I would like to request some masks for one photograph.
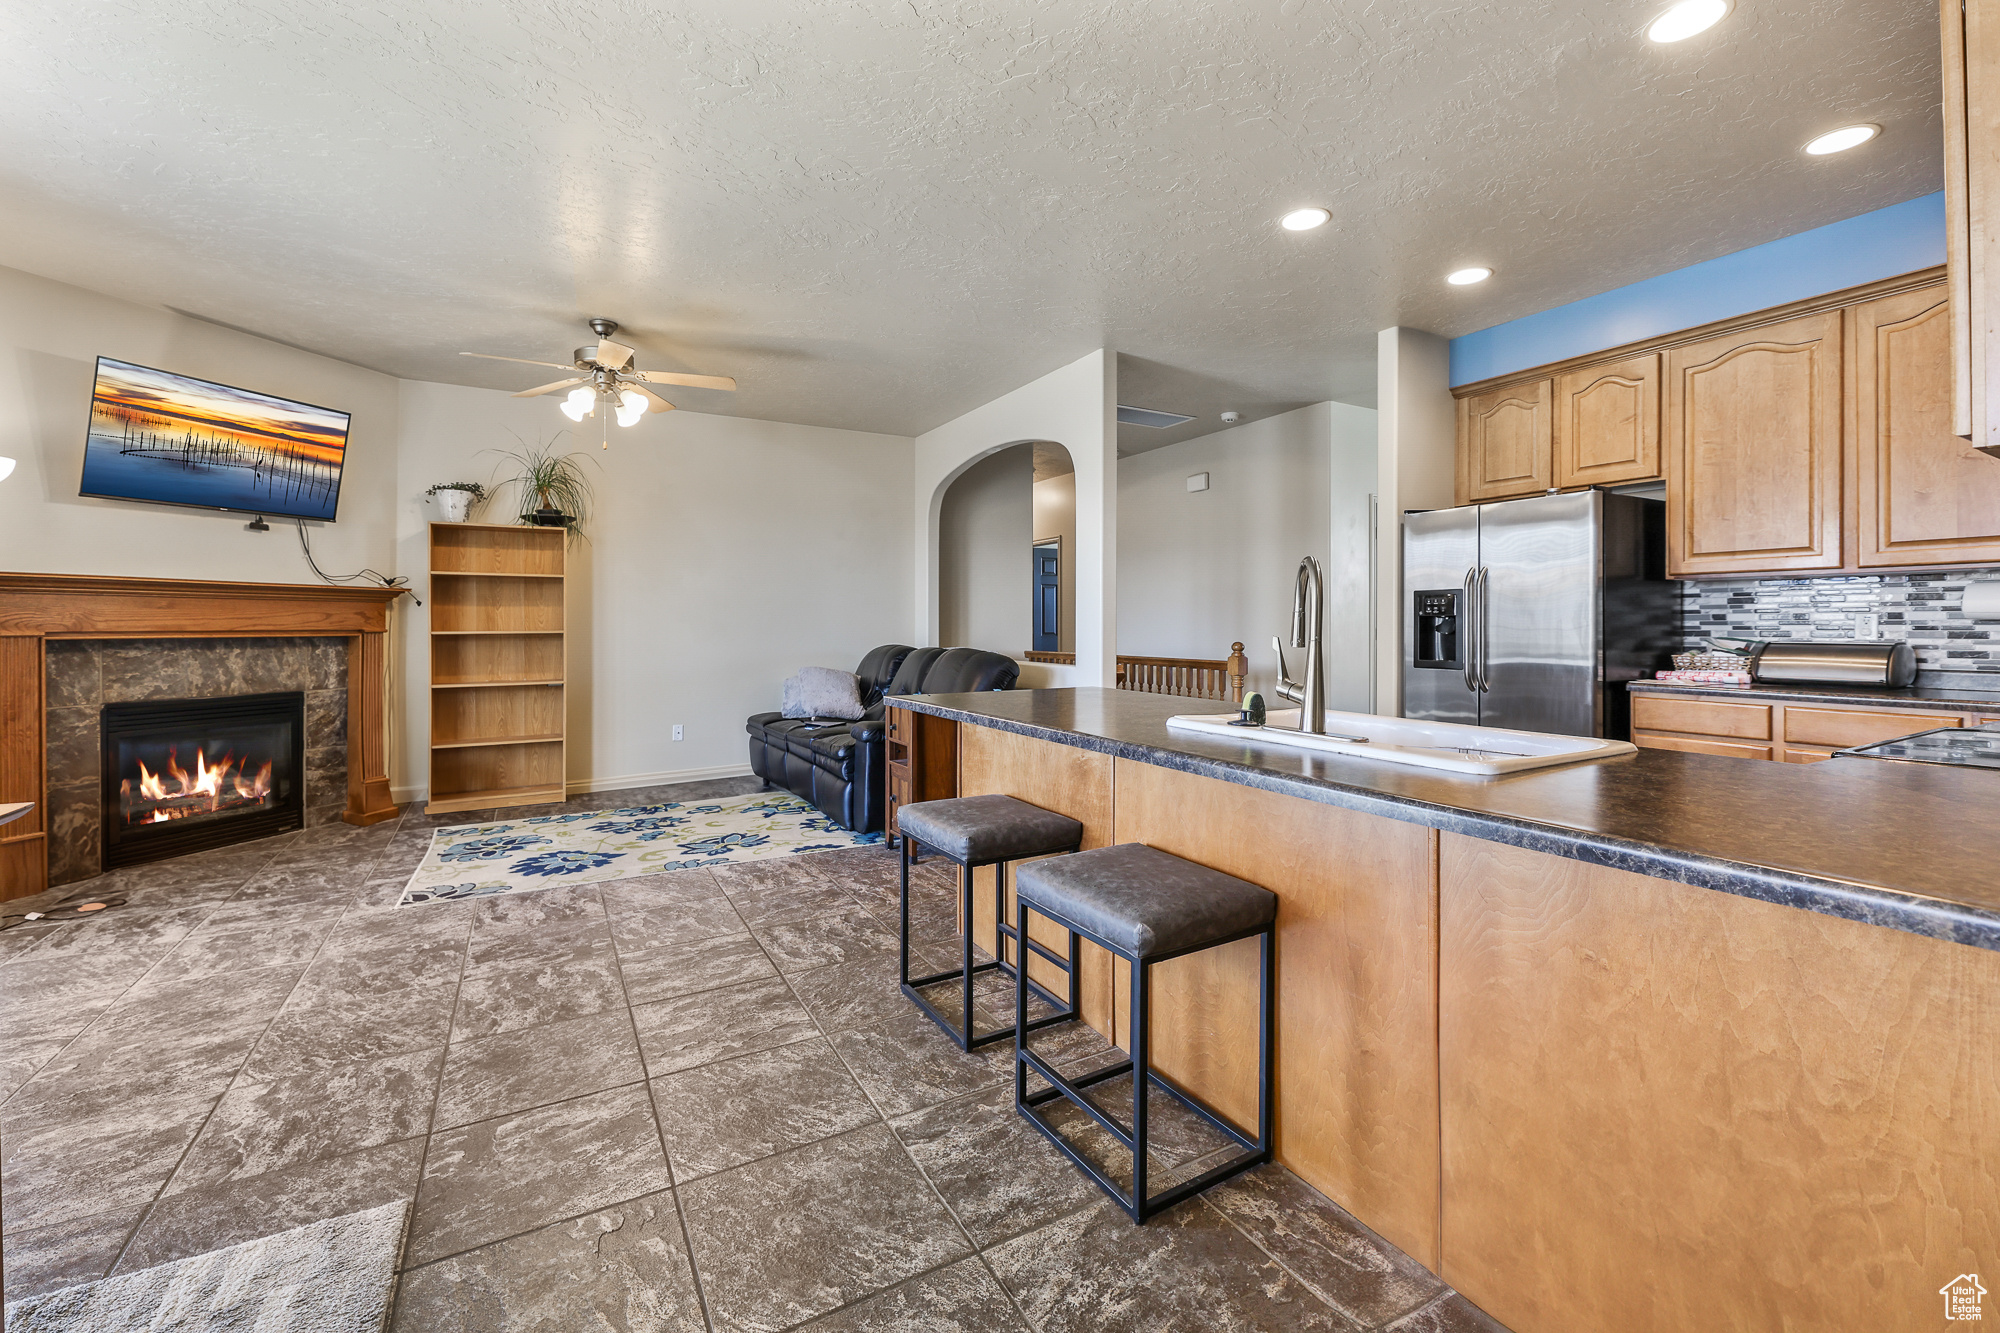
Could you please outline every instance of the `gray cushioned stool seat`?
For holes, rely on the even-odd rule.
[[[1019,902],[1063,919],[1140,958],[1171,953],[1261,929],[1274,921],[1277,899],[1270,890],[1141,844],[1122,844],[1021,866],[1015,877]]]
[[[899,831],[962,864],[986,864],[1069,851],[1080,843],[1084,829],[1080,822],[1006,795],[995,794],[921,802],[902,806],[898,812]]]

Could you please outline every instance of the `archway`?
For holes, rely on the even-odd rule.
[[[939,644],[1002,652],[1023,660],[1052,661],[1076,651],[1074,554],[1076,545],[1075,467],[1065,446],[1051,441],[1018,441],[994,448],[961,467],[939,487],[936,509]]]

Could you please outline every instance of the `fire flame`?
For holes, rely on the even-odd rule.
[[[209,813],[230,805],[262,801],[270,794],[273,763],[267,761],[252,775],[247,761],[227,752],[215,765],[207,762],[204,749],[198,749],[192,774],[179,766],[177,747],[171,749],[164,770],[156,773],[139,760],[138,795],[142,803],[156,804],[139,822],[160,823],[188,814]],[[128,779],[120,786],[129,803],[133,787]]]

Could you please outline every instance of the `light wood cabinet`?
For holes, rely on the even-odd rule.
[[[1692,578],[1787,571],[1819,572],[2000,563],[2000,463],[1953,433],[1955,354],[1963,364],[1958,301],[1949,297],[1961,275],[1932,270],[1666,337],[1626,355],[1553,366],[1550,375],[1467,392],[1458,402],[1458,503],[1468,504],[1586,486],[1621,486],[1664,478],[1669,506],[1669,575]],[[1539,462],[1541,396],[1549,396],[1549,463]]]
[[[1561,489],[1600,485],[1624,485],[1660,477],[1661,355],[1655,352],[1587,366],[1557,376],[1554,387],[1554,485]]]
[[[1976,714],[1857,707],[1812,703],[1722,701],[1641,693],[1632,697],[1633,741],[1638,747],[1792,763],[1811,763],[1831,758],[1838,749],[1867,745],[1933,728],[1977,725]]]
[[[1880,1333],[1940,1328],[1937,1287],[2000,1249],[2000,1041],[2000,954],[1445,832],[1440,839],[1439,1049],[1444,1279],[1505,1326],[1527,1333]]]
[[[1544,493],[1553,486],[1552,423],[1553,381],[1544,378],[1510,385],[1458,401],[1457,499],[1461,505]]]
[[[1668,576],[1684,577],[1752,571],[1834,569],[1841,566],[1841,311],[1836,309],[1675,347],[1667,352],[1666,439]]]
[[[1942,0],[1941,15],[1947,270],[1950,301],[1954,432],[1980,448],[2000,452],[2000,332],[2000,258],[1995,248],[2000,239],[2000,15],[1989,5]]]
[[[957,722],[893,705],[884,709],[885,839],[888,846],[896,846],[900,837],[897,820],[902,805],[928,800],[949,799],[957,794],[958,765],[957,740],[959,729]]]
[[[1952,430],[1950,311],[1944,287],[1928,287],[1860,304],[1851,310],[1853,358],[1853,462],[1858,564],[1863,567],[2000,560],[2000,461],[1977,450]]]
[[[565,797],[565,529],[439,522],[430,526],[431,624],[431,750],[428,814],[561,802]]]

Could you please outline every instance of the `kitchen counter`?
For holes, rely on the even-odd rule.
[[[1927,710],[1951,709],[1972,711],[1987,710],[2000,717],[2000,679],[1993,682],[1996,688],[1987,690],[1924,684],[1903,688],[1815,683],[1760,683],[1744,686],[1641,680],[1628,683],[1630,693],[1736,699],[1751,698],[1773,701]]]
[[[1364,760],[1168,732],[1168,717],[1217,707],[1202,701],[1101,688],[923,696],[895,700],[900,707],[1476,838],[1989,950],[2000,944],[2000,774],[1848,758],[1807,766],[1768,764],[1661,750],[1496,778],[1463,777]],[[1859,695],[1816,685],[1808,697],[1862,702]]]
[[[1837,758],[1808,767],[1661,750],[1487,779],[1166,729],[1175,713],[1218,711],[1213,702],[1091,688],[896,698],[889,709],[910,766],[936,778],[913,799],[1008,794],[1079,821],[1084,849],[1139,842],[1265,887],[1277,897],[1272,1060],[1259,1059],[1261,949],[1251,940],[1155,964],[1148,977],[1152,1067],[1239,1125],[1254,1124],[1261,1070],[1269,1069],[1275,1158],[1517,1333],[1748,1333],[1778,1327],[1823,1333],[1925,1328],[1937,1286],[2000,1248],[2000,1098],[2000,774]],[[1130,973],[1086,940],[1073,960],[1081,1021],[1130,1050]],[[970,926],[978,943],[998,950],[1005,881],[988,868],[972,876]]]

